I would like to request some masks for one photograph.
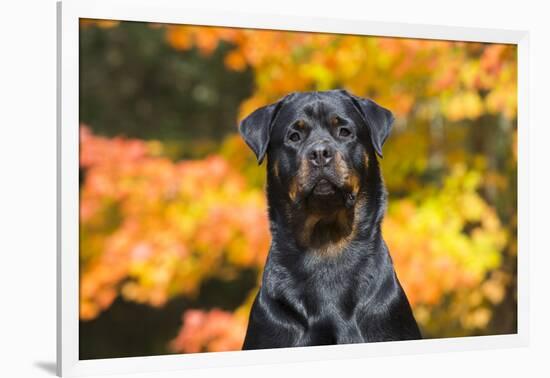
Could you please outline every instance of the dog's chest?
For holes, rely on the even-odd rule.
[[[307,312],[311,317],[320,316],[324,316],[349,317],[349,313],[352,309],[355,298],[355,293],[354,280],[350,279],[352,277],[346,277],[338,272],[326,270],[327,271],[320,270],[310,278],[303,287],[302,297],[304,301]]]
[[[329,280],[329,276],[322,279],[310,281],[308,287],[305,287],[302,298],[307,316],[307,326],[299,342],[308,345],[363,342],[363,337],[356,318],[354,291],[350,286],[350,282],[345,282],[337,279]]]

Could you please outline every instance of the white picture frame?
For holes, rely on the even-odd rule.
[[[58,2],[57,129],[57,169],[58,228],[57,243],[57,371],[60,376],[73,376],[183,370],[193,368],[216,367],[333,359],[358,358],[373,356],[472,350],[527,346],[529,338],[529,287],[528,162],[529,130],[528,107],[528,78],[529,34],[524,31],[501,30],[374,22],[352,20],[315,18],[268,14],[248,14],[244,12],[216,12],[208,10],[189,9],[176,0],[112,0],[108,1],[74,0]],[[79,187],[78,183],[79,145],[79,18],[86,18],[251,28],[435,39],[517,44],[518,49],[518,292],[518,315],[517,334],[361,344],[265,350],[225,352],[87,360],[79,360],[79,235]]]

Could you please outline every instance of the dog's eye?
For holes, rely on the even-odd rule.
[[[291,134],[290,132],[289,139],[293,142],[297,142],[301,140],[301,137],[299,133],[297,132],[292,132]]]
[[[339,129],[338,135],[341,137],[347,137],[351,136],[351,132],[350,129],[343,127]]]

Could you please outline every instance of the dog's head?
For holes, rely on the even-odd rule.
[[[393,120],[391,112],[368,99],[359,98],[343,90],[334,91],[293,93],[275,103],[258,109],[242,121],[239,128],[243,138],[256,155],[259,163],[268,155],[268,194],[271,207],[284,207],[283,211],[298,233],[297,240],[302,246],[317,249],[326,249],[350,237],[357,222],[357,209],[364,206],[366,199],[365,188],[368,184],[369,166],[376,165],[376,155],[382,157],[382,147],[390,131]]]

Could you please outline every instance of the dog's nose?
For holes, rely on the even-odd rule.
[[[312,146],[307,155],[309,160],[314,166],[321,167],[328,165],[334,156],[334,151],[327,143],[316,144],[316,145]]]

